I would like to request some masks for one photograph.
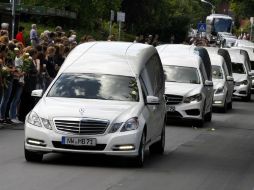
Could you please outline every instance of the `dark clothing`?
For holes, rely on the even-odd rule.
[[[56,55],[54,58],[55,64],[59,66],[60,68],[65,60],[65,58],[59,55]]]
[[[55,78],[55,77],[57,73],[55,69],[55,63],[54,58],[50,57],[49,56],[48,60],[45,59],[43,64],[46,64],[46,68],[47,72],[51,78]]]

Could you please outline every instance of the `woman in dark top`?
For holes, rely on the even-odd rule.
[[[56,66],[54,58],[56,50],[54,47],[50,46],[51,47],[48,47],[45,55],[45,59],[43,64],[46,65],[46,69],[48,74],[49,74],[50,80],[50,82],[54,79],[57,73],[56,68]]]

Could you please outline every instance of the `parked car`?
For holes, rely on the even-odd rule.
[[[234,87],[233,79],[232,74],[232,65],[231,60],[229,54],[227,50],[216,48],[210,47],[206,47],[210,57],[212,66],[212,75],[214,86],[214,91],[213,106],[214,108],[218,108],[223,112],[227,112],[227,109],[232,109],[232,99]],[[225,58],[228,56],[226,56],[228,54],[229,58]]]
[[[248,56],[246,55],[246,51],[242,50],[234,49],[227,49],[229,53],[231,58],[233,71],[234,85],[234,91],[233,96],[242,98],[243,99],[246,101],[250,101],[251,99],[251,83],[252,85],[250,70],[249,71]]]
[[[137,165],[142,166],[144,161],[145,153],[145,148],[149,147],[151,153],[163,153],[165,141],[165,125],[166,105],[164,97],[165,87],[163,69],[158,53],[154,47],[147,45],[134,43],[112,42],[92,42],[78,45],[69,55],[54,80],[42,96],[42,90],[36,90],[32,92],[32,96],[41,97],[40,101],[37,104],[27,116],[25,123],[25,157],[27,161],[42,161],[44,154],[53,152],[72,153],[91,153],[134,157]]]
[[[213,86],[213,83],[209,77],[211,77],[211,64],[205,64],[205,61],[210,60],[209,56],[207,52],[204,48],[198,48],[194,46],[180,45],[162,45],[157,47],[163,66],[166,78],[166,86],[165,95],[167,103],[167,119],[195,120],[195,125],[199,127],[203,127],[204,121],[211,121],[212,117]]]

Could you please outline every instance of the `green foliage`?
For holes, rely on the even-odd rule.
[[[198,22],[201,21],[205,21],[206,16],[210,14],[211,10],[211,6],[207,4],[203,3],[199,0],[71,0],[23,0],[24,4],[50,7],[67,10],[68,11],[75,11],[78,16],[77,20],[68,22],[67,20],[62,20],[61,22],[67,25],[74,26],[79,29],[85,34],[87,33],[92,34],[98,39],[105,38],[108,34],[108,23],[110,16],[110,10],[119,11],[124,11],[126,14],[126,21],[123,26],[125,32],[131,34],[159,34],[162,41],[169,41],[171,34],[175,36],[177,42],[183,41],[191,24],[195,29]],[[233,10],[237,17],[245,17],[254,16],[252,15],[254,8],[254,0],[208,0],[218,8],[220,4],[227,2],[231,2],[231,10]],[[37,19],[42,20],[42,23],[53,24],[59,23],[60,19],[50,18],[46,20],[39,17]],[[117,24],[115,21],[113,34],[114,32],[117,37]],[[128,39],[133,36],[124,35]]]

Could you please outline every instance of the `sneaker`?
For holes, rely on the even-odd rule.
[[[15,124],[22,124],[24,122],[22,122],[17,119],[11,119],[11,122]]]
[[[5,124],[7,124],[10,125],[14,123],[9,119],[7,119],[2,122]]]

